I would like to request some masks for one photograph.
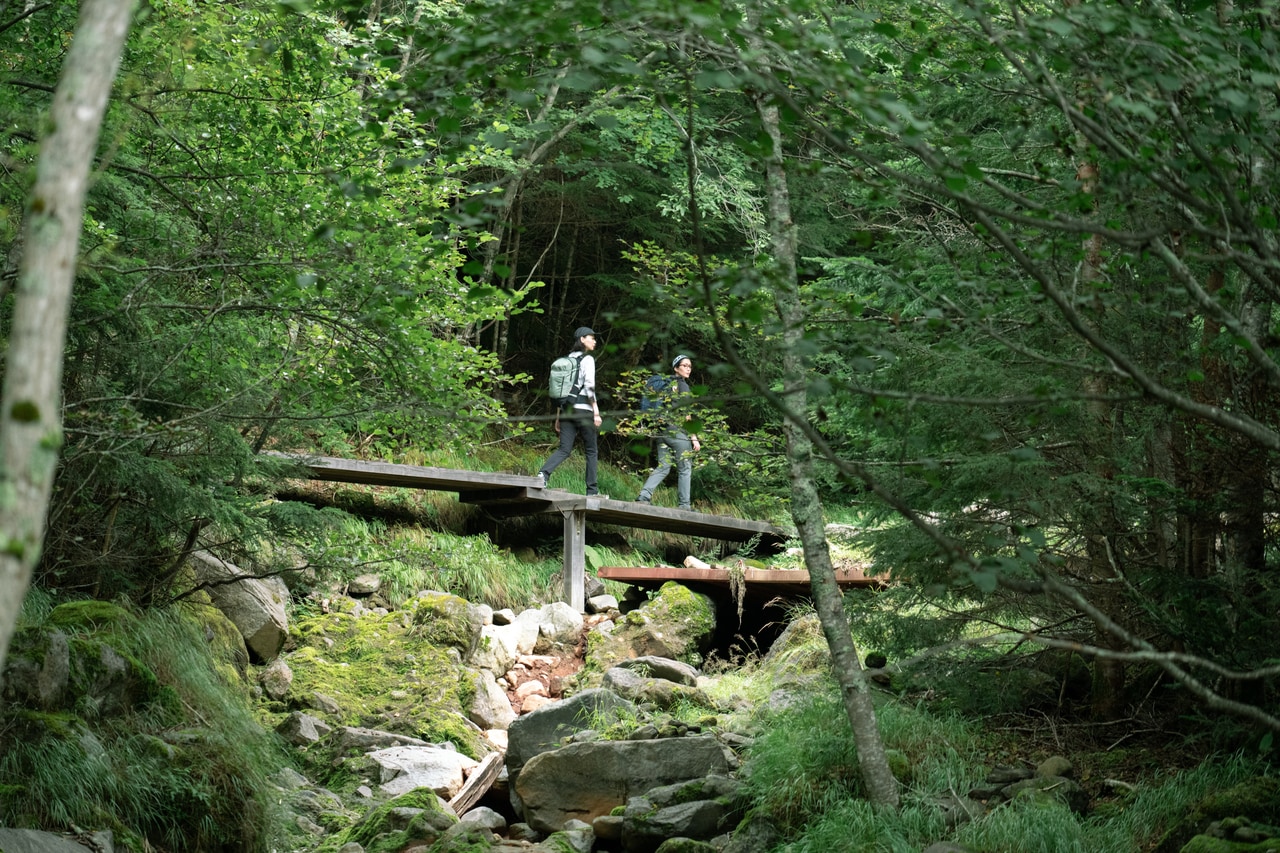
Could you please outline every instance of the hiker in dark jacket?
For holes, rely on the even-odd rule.
[[[658,464],[644,484],[636,501],[642,503],[650,503],[654,491],[662,483],[674,464],[677,470],[677,495],[679,509],[691,510],[691,475],[692,469],[691,454],[701,449],[698,436],[686,434],[683,423],[691,418],[690,414],[681,419],[674,413],[669,413],[664,420],[665,429],[658,439]],[[667,393],[671,398],[668,404],[672,409],[678,407],[680,398],[690,395],[688,382],[692,371],[692,362],[689,356],[681,354],[673,358],[672,365],[675,375]]]
[[[555,425],[560,440],[558,449],[544,462],[538,473],[543,488],[548,484],[551,473],[571,454],[575,440],[580,434],[584,447],[586,496],[597,495],[598,431],[602,422],[596,398],[594,357],[590,354],[597,346],[595,332],[588,327],[580,327],[574,331],[575,342],[570,353],[571,358],[581,352],[577,379],[571,395],[557,415]]]

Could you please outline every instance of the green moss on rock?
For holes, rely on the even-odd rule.
[[[444,836],[435,842],[430,849],[430,853],[486,853],[494,847],[491,835],[488,831],[477,828]],[[552,835],[546,842],[548,848],[555,849],[563,849],[558,846],[551,848]],[[568,849],[564,853],[577,853],[573,849]]]
[[[414,599],[412,613],[413,632],[418,636],[436,646],[456,648],[465,658],[475,651],[481,635],[481,626],[470,603],[458,596],[440,592],[431,592]]]
[[[332,721],[342,725],[375,727],[432,741],[451,741],[468,756],[477,757],[482,753],[477,733],[465,720],[469,686],[467,674],[450,655],[450,651],[418,633],[404,613],[396,612],[383,615],[366,614],[358,618],[336,612],[297,620],[295,636],[301,646],[286,658],[294,674],[291,696],[307,696],[317,692],[333,698],[341,709]]]
[[[1243,842],[1219,838],[1207,835],[1199,835],[1193,837],[1187,844],[1182,847],[1180,853],[1273,853],[1280,848],[1280,838],[1273,838],[1252,842]]]
[[[1259,776],[1247,780],[1226,790],[1215,792],[1207,796],[1176,825],[1170,829],[1155,848],[1155,853],[1179,853],[1192,838],[1203,833],[1211,822],[1231,818],[1244,818],[1259,824],[1280,825],[1280,779],[1270,776]]]
[[[82,631],[111,630],[123,628],[136,623],[138,618],[124,608],[111,602],[92,600],[64,602],[53,609],[45,621],[47,627],[70,631]]]
[[[457,818],[441,809],[437,795],[429,789],[420,788],[398,796],[376,807],[346,831],[339,835],[337,847],[352,842],[359,843],[372,853],[374,844],[379,841],[396,843],[400,846],[387,849],[399,849],[415,839],[422,840],[421,829],[411,835],[414,824],[403,830],[396,830],[392,825],[393,813],[400,809],[415,809],[445,819],[441,822],[455,823]]]
[[[665,839],[658,847],[655,853],[717,853],[719,848],[709,842],[681,837]]]

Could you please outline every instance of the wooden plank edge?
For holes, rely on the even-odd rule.
[[[479,800],[492,786],[503,766],[504,752],[494,752],[486,756],[477,767],[473,770],[460,790],[448,803],[451,810],[460,817],[476,804]]]

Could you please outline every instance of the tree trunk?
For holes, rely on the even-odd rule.
[[[4,661],[20,608],[43,544],[45,519],[62,439],[60,400],[65,335],[89,173],[112,83],[119,67],[134,0],[83,0],[78,24],[45,126],[52,129],[42,141],[34,185],[24,221],[24,251],[19,267],[13,318],[0,401],[0,663]]]
[[[805,327],[796,267],[796,234],[791,214],[778,109],[757,99],[756,107],[773,145],[767,161],[768,227],[775,269],[774,288],[776,309],[783,325],[784,398],[788,411],[784,420],[791,485],[791,512],[801,539],[815,606],[831,655],[832,666],[856,742],[860,774],[870,801],[875,806],[896,809],[899,803],[898,785],[889,767],[878,728],[870,690],[851,633],[826,541],[822,506],[813,477],[813,444],[795,419],[806,417],[807,395],[801,345]]]

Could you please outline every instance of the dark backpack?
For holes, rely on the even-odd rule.
[[[551,366],[549,382],[549,394],[552,401],[557,407],[563,407],[576,400],[582,354],[571,354],[554,359]]]
[[[640,403],[640,411],[645,412],[656,412],[663,408],[673,386],[672,378],[661,375],[653,375],[644,382],[644,390]]]

